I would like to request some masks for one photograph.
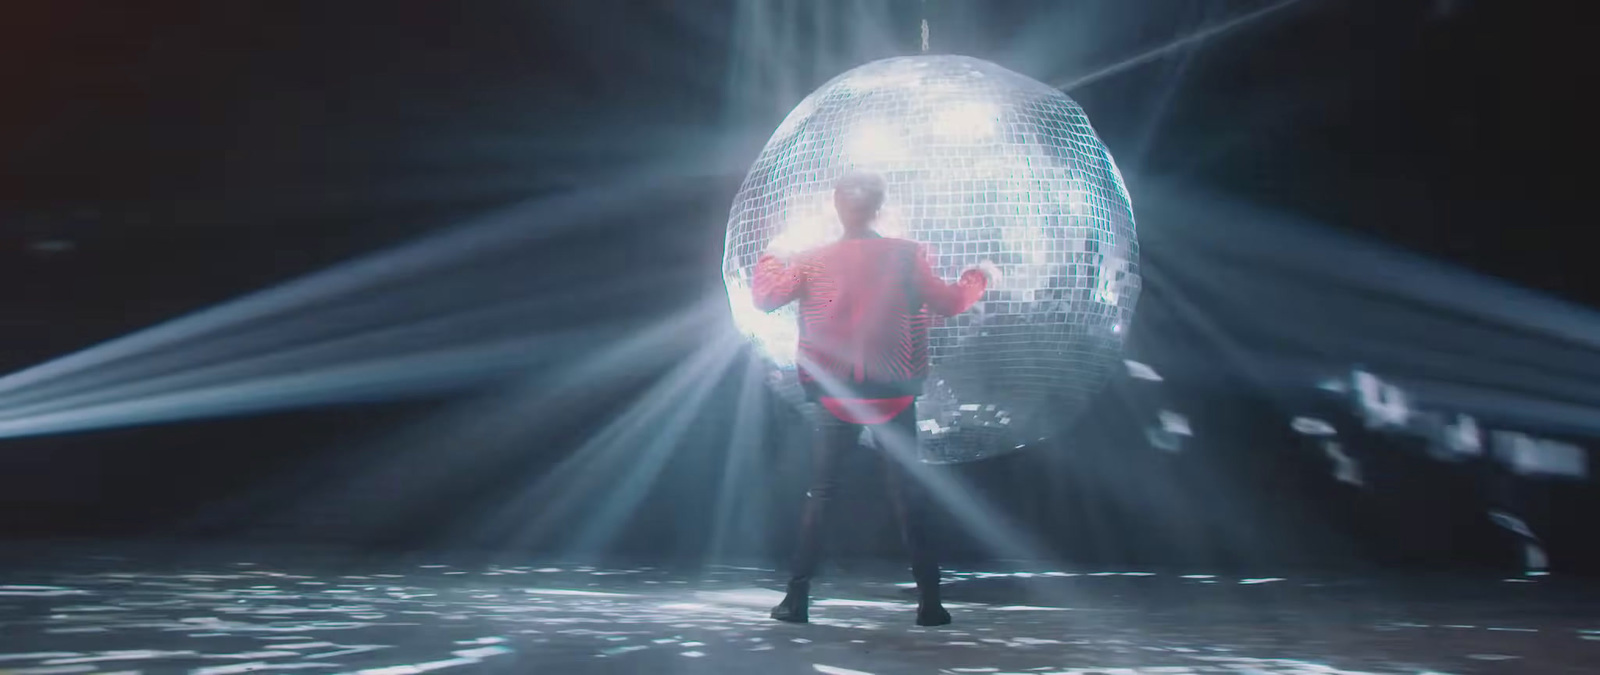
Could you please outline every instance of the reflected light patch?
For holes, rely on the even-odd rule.
[[[546,595],[588,597],[636,597],[635,595],[619,593],[560,589],[528,588],[530,589],[522,589],[524,593],[535,595]]]
[[[869,672],[831,666],[820,664],[813,664],[813,668],[818,672],[827,675],[875,675]]]
[[[999,122],[999,109],[991,103],[975,101],[958,104],[949,108],[937,116],[932,123],[932,129],[938,136],[967,140],[981,140],[991,138],[997,133]]]
[[[892,162],[902,159],[905,154],[905,148],[897,127],[882,122],[870,122],[860,124],[846,141],[845,148],[850,158],[857,164],[875,164]]]

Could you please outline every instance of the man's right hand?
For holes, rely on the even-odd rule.
[[[976,268],[986,276],[988,287],[993,290],[1000,284],[1002,277],[999,267],[989,260],[986,259],[979,262]]]

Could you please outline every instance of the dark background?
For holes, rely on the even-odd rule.
[[[750,156],[795,100],[730,104],[732,3],[713,2],[465,3],[41,3],[4,9],[0,162],[0,367],[12,371],[527,199],[605,180],[621,163],[674,152],[661,131],[686,148],[706,133],[744,138]],[[1137,209],[1145,181],[1179,181],[1417,251],[1591,306],[1599,301],[1585,246],[1591,128],[1580,106],[1582,26],[1544,3],[1306,0],[1253,24],[1073,90],[1131,180]],[[1150,449],[1115,391],[1066,448],[963,467],[959,472],[1064,555],[1082,563],[1254,567],[1388,563],[1510,565],[1511,545],[1486,519],[1482,476],[1371,440],[1372,489],[1356,492],[1330,481],[1322,458],[1298,449],[1281,403],[1196,353],[1167,356],[1168,396],[1202,428],[1194,448],[1172,455]],[[462,457],[448,481],[427,482],[459,447],[397,458],[382,445],[387,433],[425,415],[494,398],[494,389],[442,398],[0,442],[0,534],[17,537],[172,536],[408,547],[460,544],[452,534],[498,509],[606,418],[604,405],[519,441],[523,450],[480,464]],[[1077,2],[928,2],[935,49],[989,58],[1047,81],[1067,81],[1211,23],[1265,6],[1256,2]],[[725,209],[739,176],[686,185],[680,199],[647,217],[616,218],[525,252],[528,285],[558,291],[572,279],[549,273],[561,260],[590,260],[596,273],[677,274],[692,281],[651,291],[638,301],[670,310],[714,291]],[[720,454],[679,453],[619,540],[626,553],[690,558],[705,554]],[[1538,486],[1540,526],[1558,568],[1594,572],[1600,561],[1581,532],[1597,501],[1591,485]],[[752,525],[734,552],[766,556],[785,539],[802,458],[774,432],[760,459],[769,468],[772,518]],[[892,5],[903,31],[874,55],[914,52],[921,2]],[[843,68],[802,49],[795,73],[800,96]],[[704,413],[691,431],[696,447],[727,447],[726,409]],[[882,553],[886,518],[861,520],[843,545],[862,553]],[[404,488],[368,481],[330,502],[301,497],[338,492],[381,460],[406,479]],[[1134,334],[1162,325],[1161,288],[1151,287]],[[631,390],[618,384],[599,398],[623,403]],[[1147,240],[1147,255],[1181,257]],[[732,381],[713,400],[738,396]]]

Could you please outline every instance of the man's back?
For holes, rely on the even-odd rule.
[[[930,320],[929,311],[950,316],[968,309],[982,294],[986,285],[981,273],[966,274],[958,284],[945,284],[932,270],[919,244],[908,240],[873,235],[847,238],[799,255],[788,263],[768,255],[757,265],[754,293],[757,307],[769,311],[792,301],[799,302],[801,381],[814,391],[820,380],[880,394],[918,394],[928,368],[927,331]]]

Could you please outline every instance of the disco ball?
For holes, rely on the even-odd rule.
[[[843,232],[831,203],[833,183],[851,169],[873,170],[886,178],[889,193],[876,228],[885,235],[909,238],[927,245],[934,270],[949,282],[985,258],[999,265],[1004,277],[971,312],[935,322],[929,334],[931,370],[917,408],[923,462],[950,463],[983,459],[1027,446],[1076,419],[1120,364],[1122,345],[1140,289],[1137,240],[1129,196],[1117,166],[1080,107],[1059,90],[983,60],[944,55],[893,58],[869,63],[834,78],[802,101],[779,126],[751,168],[732,205],[727,228],[723,271],[734,322],[767,360],[774,389],[798,405],[805,405],[794,367],[798,338],[794,304],[769,314],[755,309],[751,297],[752,271],[760,255],[777,236],[789,247],[807,248],[831,242]]]

